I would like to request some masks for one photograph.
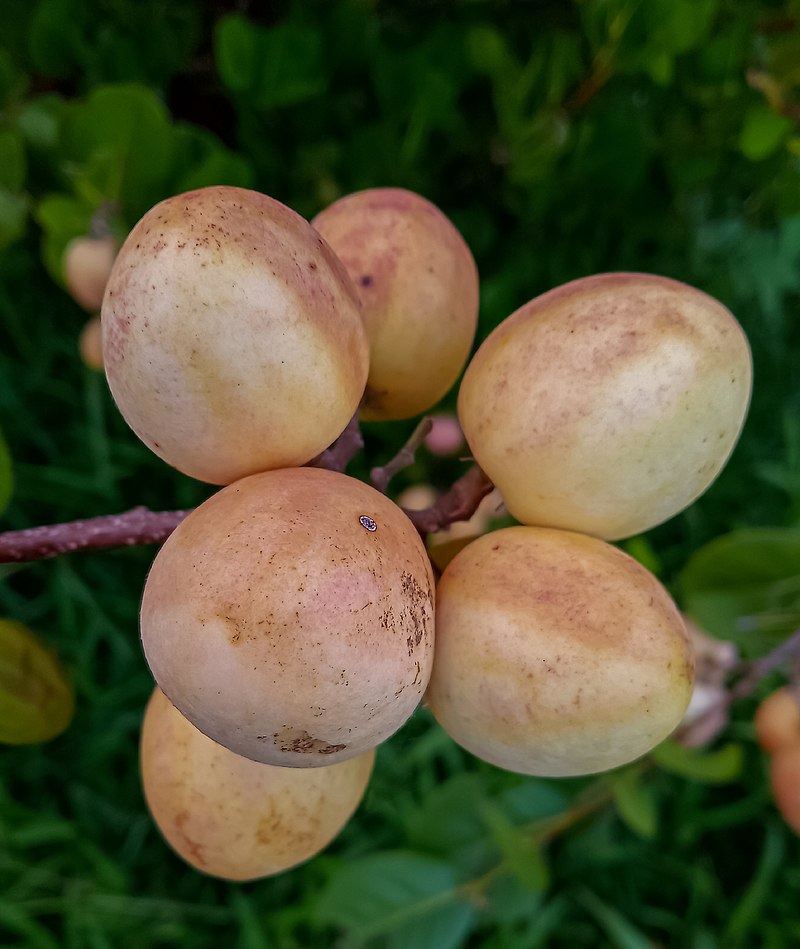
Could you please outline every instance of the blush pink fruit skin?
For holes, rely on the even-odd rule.
[[[435,662],[426,698],[432,712],[447,733],[470,752],[500,768],[544,777],[589,774],[623,765],[648,752],[680,723],[692,695],[695,662],[679,612],[662,586],[644,567],[616,548],[587,535],[544,528],[512,527],[483,535],[458,553],[443,573],[437,591],[437,636]]]
[[[751,353],[745,336],[731,312],[710,296],[677,281],[649,274],[617,273],[579,279],[535,298],[506,319],[482,344],[466,371],[459,394],[459,419],[476,460],[500,489],[511,514],[523,523],[575,530],[612,540],[642,532],[677,514],[705,491],[721,470],[736,443],[748,409],[752,378]]]
[[[229,485],[195,510],[168,539],[155,559],[146,582],[141,611],[141,635],[146,658],[158,685],[185,716],[211,738],[252,759],[282,766],[315,767],[350,758],[375,747],[400,728],[418,705],[428,681],[433,657],[433,574],[423,543],[407,516],[386,497],[360,481],[323,469],[303,468],[265,472]],[[360,523],[363,516],[376,524],[374,532]]]
[[[287,769],[259,763],[240,757],[205,736],[178,712],[158,688],[147,705],[141,738],[140,755],[143,787],[148,807],[163,836],[183,860],[201,872],[228,880],[246,881],[283,872],[315,856],[335,838],[357,809],[368,784],[374,761],[373,750],[343,763],[316,769]]]
[[[363,304],[363,317],[370,344],[370,373],[361,414],[365,419],[400,419],[420,414],[435,404],[453,385],[468,359],[477,325],[479,294],[477,266],[467,245],[455,226],[435,205],[415,193],[397,188],[374,188],[343,197],[315,217],[312,223],[342,260],[359,291]]]
[[[170,198],[151,209],[133,229],[117,257],[102,307],[104,361],[107,377],[117,405],[130,426],[156,454],[187,475],[222,485],[257,471],[304,464],[334,441],[354,414],[366,384],[369,351],[356,292],[341,263],[317,232],[295,212],[263,194],[235,187],[209,187]]]

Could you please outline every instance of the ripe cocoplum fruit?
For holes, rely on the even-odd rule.
[[[88,320],[80,334],[79,341],[79,351],[83,362],[86,367],[95,371],[103,372],[103,364],[101,322],[99,315]]]
[[[373,750],[352,759],[320,769],[290,769],[259,763],[237,755],[205,736],[178,712],[158,688],[147,705],[141,737],[140,754],[143,789],[150,812],[166,840],[186,863],[207,874],[229,880],[245,881],[279,873],[304,862],[326,847],[350,819],[364,795],[374,763]]]
[[[758,741],[764,751],[771,754],[776,752],[783,746],[800,742],[800,704],[788,688],[781,688],[769,695],[759,706],[755,715],[755,728]]]
[[[534,299],[506,319],[484,342],[467,368],[459,394],[459,419],[476,460],[500,489],[512,516],[526,524],[577,530],[612,540],[642,532],[679,513],[701,494],[721,471],[740,433],[749,403],[752,376],[750,351],[746,337],[732,314],[712,297],[677,281],[647,274],[617,273],[579,279]]]
[[[679,724],[691,698],[694,676],[693,656],[679,612],[665,590],[647,570],[622,551],[587,535],[544,528],[510,527],[481,536],[457,554],[442,575],[437,592],[437,631],[435,661],[427,696],[431,711],[449,735],[474,755],[509,771],[545,776],[592,774],[630,762],[649,751]]]
[[[770,780],[772,792],[777,806],[787,824],[800,835],[800,738],[793,743],[782,745],[777,749],[770,762]]]
[[[102,303],[106,286],[114,264],[118,246],[115,240],[110,236],[101,238],[85,237],[74,238],[65,249],[62,262],[65,281],[70,294],[80,306],[89,311],[98,311]]]
[[[402,726],[418,704],[429,679],[433,649],[433,575],[423,543],[406,515],[383,495],[360,481],[324,469],[300,468],[260,473],[226,487],[195,510],[170,536],[156,558],[145,585],[141,614],[141,634],[146,657],[157,683],[178,709],[204,733],[237,753],[270,764],[301,767],[320,766],[355,756],[378,745]]]
[[[477,269],[469,248],[454,225],[436,206],[417,194],[398,188],[375,188],[343,197],[311,221],[344,263],[363,300],[363,317],[370,344],[369,378],[361,413],[365,419],[400,419],[417,415],[434,405],[456,381],[468,358],[477,325],[479,294]]]
[[[104,359],[109,384],[120,411],[145,444],[172,466],[200,480],[223,485],[257,471],[304,464],[335,440],[355,412],[367,379],[368,347],[356,292],[342,264],[313,228],[295,212],[261,193],[234,187],[209,187],[167,199],[150,210],[131,231],[117,258],[102,309]]]

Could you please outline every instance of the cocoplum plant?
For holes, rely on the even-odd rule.
[[[169,198],[148,211],[128,236],[113,266],[102,306],[103,359],[111,392],[128,424],[154,452],[181,472],[224,487],[192,512],[134,512],[91,530],[86,547],[165,539],[146,581],[141,610],[142,646],[158,687],[148,708],[141,749],[145,796],[167,840],[192,866],[228,879],[250,879],[294,866],[326,845],[355,809],[369,777],[375,748],[400,729],[425,695],[435,717],[462,747],[503,769],[548,776],[590,774],[642,757],[679,725],[691,697],[695,662],[682,617],[654,575],[607,542],[648,529],[681,510],[708,487],[733,449],[747,411],[751,384],[750,348],[735,318],[717,300],[674,280],[646,274],[604,274],[558,287],[520,308],[488,337],[468,367],[458,396],[460,424],[478,464],[420,510],[403,509],[384,495],[392,474],[411,461],[424,431],[366,484],[342,473],[361,443],[355,413],[367,419],[405,418],[430,409],[457,380],[472,346],[478,307],[477,271],[469,249],[451,222],[424,198],[399,189],[375,189],[342,198],[309,223],[271,197],[238,187],[210,187]],[[437,584],[423,538],[474,515],[497,485],[471,530],[482,534],[503,504],[523,525],[464,539]],[[76,548],[75,539],[57,532],[45,540],[49,552]]]

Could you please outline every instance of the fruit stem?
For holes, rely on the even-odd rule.
[[[386,465],[374,467],[370,473],[370,479],[373,486],[382,493],[385,493],[391,480],[397,473],[413,464],[415,460],[416,452],[432,429],[433,425],[433,419],[427,416],[420,421],[407,441],[400,450]]]

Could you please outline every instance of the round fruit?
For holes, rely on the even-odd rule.
[[[793,743],[782,745],[776,751],[770,762],[770,780],[773,796],[777,806],[787,824],[800,834],[800,738]]]
[[[286,769],[255,762],[237,755],[203,735],[156,689],[148,704],[144,718],[140,750],[143,789],[150,812],[166,840],[185,861],[202,872],[229,880],[250,880],[278,873],[304,862],[326,847],[347,823],[363,797],[373,767],[374,751],[367,752],[349,761],[318,769]]]
[[[63,254],[63,272],[68,291],[80,306],[89,311],[96,311],[100,309],[117,252],[117,245],[114,239],[110,237],[97,238],[87,237],[80,237],[69,242]]]
[[[678,726],[691,698],[694,676],[693,657],[679,613],[665,590],[645,568],[616,548],[586,535],[543,528],[513,527],[483,535],[457,554],[444,572],[437,591],[437,636],[434,666],[427,697],[432,712],[450,736],[474,755],[510,771],[546,776],[589,774],[622,765],[646,753]]]
[[[211,187],[170,198],[151,209],[133,229],[117,257],[102,310],[104,356],[109,385],[125,420],[156,454],[186,474],[213,483],[228,483],[253,472],[305,463],[328,446],[342,432],[358,406],[367,378],[368,348],[356,292],[340,262],[313,228],[291,209],[258,192],[232,187]]]
[[[481,346],[466,372],[459,395],[459,417],[474,457],[499,488],[512,515],[523,523],[577,530],[608,539],[621,539],[653,527],[683,510],[707,488],[721,470],[738,437],[747,411],[751,388],[751,359],[747,340],[732,314],[713,298],[680,282],[652,275],[620,273],[579,279],[534,299],[503,322]]]
[[[454,415],[447,413],[432,416],[432,429],[425,438],[425,445],[434,456],[445,457],[456,455],[464,449],[465,445],[463,432],[457,419]]]
[[[222,490],[190,514],[168,539],[155,560],[145,586],[141,614],[141,633],[146,657],[158,684],[178,709],[204,733],[242,755],[276,765],[310,767],[350,758],[378,745],[401,727],[417,706],[429,679],[433,647],[433,577],[423,544],[407,516],[386,497],[360,481],[325,469],[282,469],[252,476]]]
[[[87,368],[97,371],[103,371],[103,361],[101,331],[101,321],[99,317],[92,317],[85,325],[80,335],[79,342],[79,349],[82,361]]]
[[[435,404],[455,382],[469,355],[477,324],[479,296],[477,268],[470,251],[457,229],[439,209],[417,194],[397,188],[382,188],[363,191],[344,197],[319,214],[312,222],[338,255],[358,287],[363,304],[363,317],[370,343],[370,372],[361,415],[368,419],[398,419],[417,415]]]
[[[785,745],[800,742],[800,704],[788,688],[781,688],[770,695],[759,705],[755,717],[755,728],[758,741],[765,752],[772,754]]]

